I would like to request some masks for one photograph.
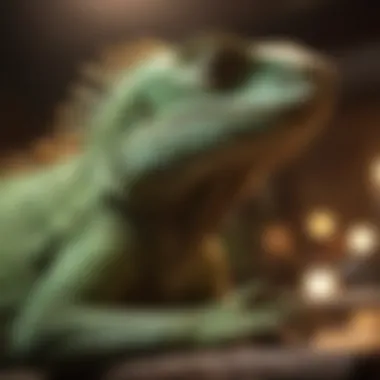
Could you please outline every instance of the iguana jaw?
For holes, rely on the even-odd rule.
[[[172,170],[168,169],[138,188],[138,195],[135,199],[137,211],[147,216],[144,220],[159,221],[163,223],[171,223],[176,229],[180,229],[194,238],[217,231],[225,218],[238,202],[248,195],[275,170],[300,153],[304,147],[314,139],[326,123],[331,113],[335,91],[334,73],[328,64],[318,56],[318,61],[310,57],[310,73],[316,88],[314,95],[308,102],[291,107],[281,118],[277,126],[266,131],[246,136],[209,153],[201,154],[182,166]]]

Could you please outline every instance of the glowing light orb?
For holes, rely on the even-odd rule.
[[[285,226],[280,224],[274,224],[266,227],[263,232],[262,237],[262,245],[265,251],[275,256],[286,256],[291,254],[294,249],[294,242],[291,230]]]
[[[332,297],[338,294],[340,287],[340,281],[339,277],[336,272],[332,268],[325,266],[321,266],[319,267],[308,268],[304,274],[302,282],[302,291],[305,297],[311,301],[315,301],[327,299]]]
[[[378,247],[379,242],[378,233],[376,227],[369,223],[358,223],[352,226],[347,230],[346,239],[346,243],[349,253],[353,255],[362,257],[371,255]]]
[[[333,212],[326,209],[319,209],[321,210],[316,210],[310,213],[306,220],[306,230],[310,238],[314,240],[321,241],[325,241],[330,239],[336,234],[338,224],[336,215]]]

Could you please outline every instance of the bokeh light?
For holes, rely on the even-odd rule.
[[[317,266],[313,267],[310,267],[304,272],[302,280],[302,293],[308,300],[312,301],[316,301],[323,300],[333,297],[339,293],[340,287],[340,279],[336,271],[332,268],[328,266]]]
[[[371,163],[369,169],[369,178],[371,186],[375,189],[380,190],[380,157],[376,157]]]
[[[373,254],[378,247],[379,240],[378,239],[378,232],[376,227],[370,223],[364,222],[355,224],[348,228],[346,235],[346,243],[348,252],[352,255],[361,257],[366,256]]]
[[[268,225],[264,230],[262,236],[262,244],[264,251],[274,256],[283,257],[287,257],[293,253],[295,248],[294,240],[291,229],[284,225],[279,223],[277,224]]]
[[[337,216],[331,211],[327,209],[320,209],[312,211],[307,217],[306,220],[306,231],[309,237],[314,240],[319,241],[325,241],[330,239],[336,234],[338,225]]]

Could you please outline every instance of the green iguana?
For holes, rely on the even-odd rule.
[[[334,71],[325,58],[301,46],[286,42],[266,41],[254,43],[234,38],[204,38],[201,43],[169,45],[154,52],[134,66],[121,70],[106,96],[100,99],[90,114],[83,152],[44,169],[2,180],[0,204],[0,305],[6,354],[12,357],[31,357],[45,347],[44,354],[63,356],[115,352],[133,348],[151,348],[166,344],[187,344],[198,345],[218,343],[274,327],[284,314],[282,309],[247,307],[248,295],[238,291],[230,293],[232,282],[219,234],[226,216],[250,182],[259,183],[279,166],[300,152],[319,132],[331,113],[334,95]],[[188,298],[197,299],[200,294],[215,300],[186,308],[166,306]],[[167,305],[150,309],[136,304],[138,297],[149,302],[149,296]]]

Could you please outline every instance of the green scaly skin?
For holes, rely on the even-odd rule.
[[[277,327],[285,311],[271,308],[251,310],[247,305],[249,294],[238,295],[188,308],[154,308],[147,310],[126,301],[141,287],[141,279],[149,282],[157,297],[163,301],[178,301],[184,293],[199,291],[193,289],[199,278],[212,277],[210,258],[217,245],[222,222],[249,181],[257,185],[282,164],[298,154],[315,137],[330,115],[333,95],[332,72],[325,60],[303,47],[283,42],[267,42],[237,46],[215,40],[186,61],[179,57],[179,49],[174,46],[166,52],[160,52],[121,76],[108,96],[98,106],[91,121],[84,153],[42,171],[5,180],[0,184],[0,238],[2,245],[0,256],[0,307],[7,344],[4,351],[13,358],[30,358],[44,346],[49,347],[49,355],[60,357],[116,352],[130,349],[151,348],[167,344],[215,344]],[[224,89],[212,88],[210,79],[220,79],[213,63],[227,49],[245,61],[245,68],[236,68],[236,82]],[[216,296],[220,285],[211,278],[200,291]],[[192,285],[177,282],[193,276]],[[212,249],[207,247],[211,238],[215,243]]]

